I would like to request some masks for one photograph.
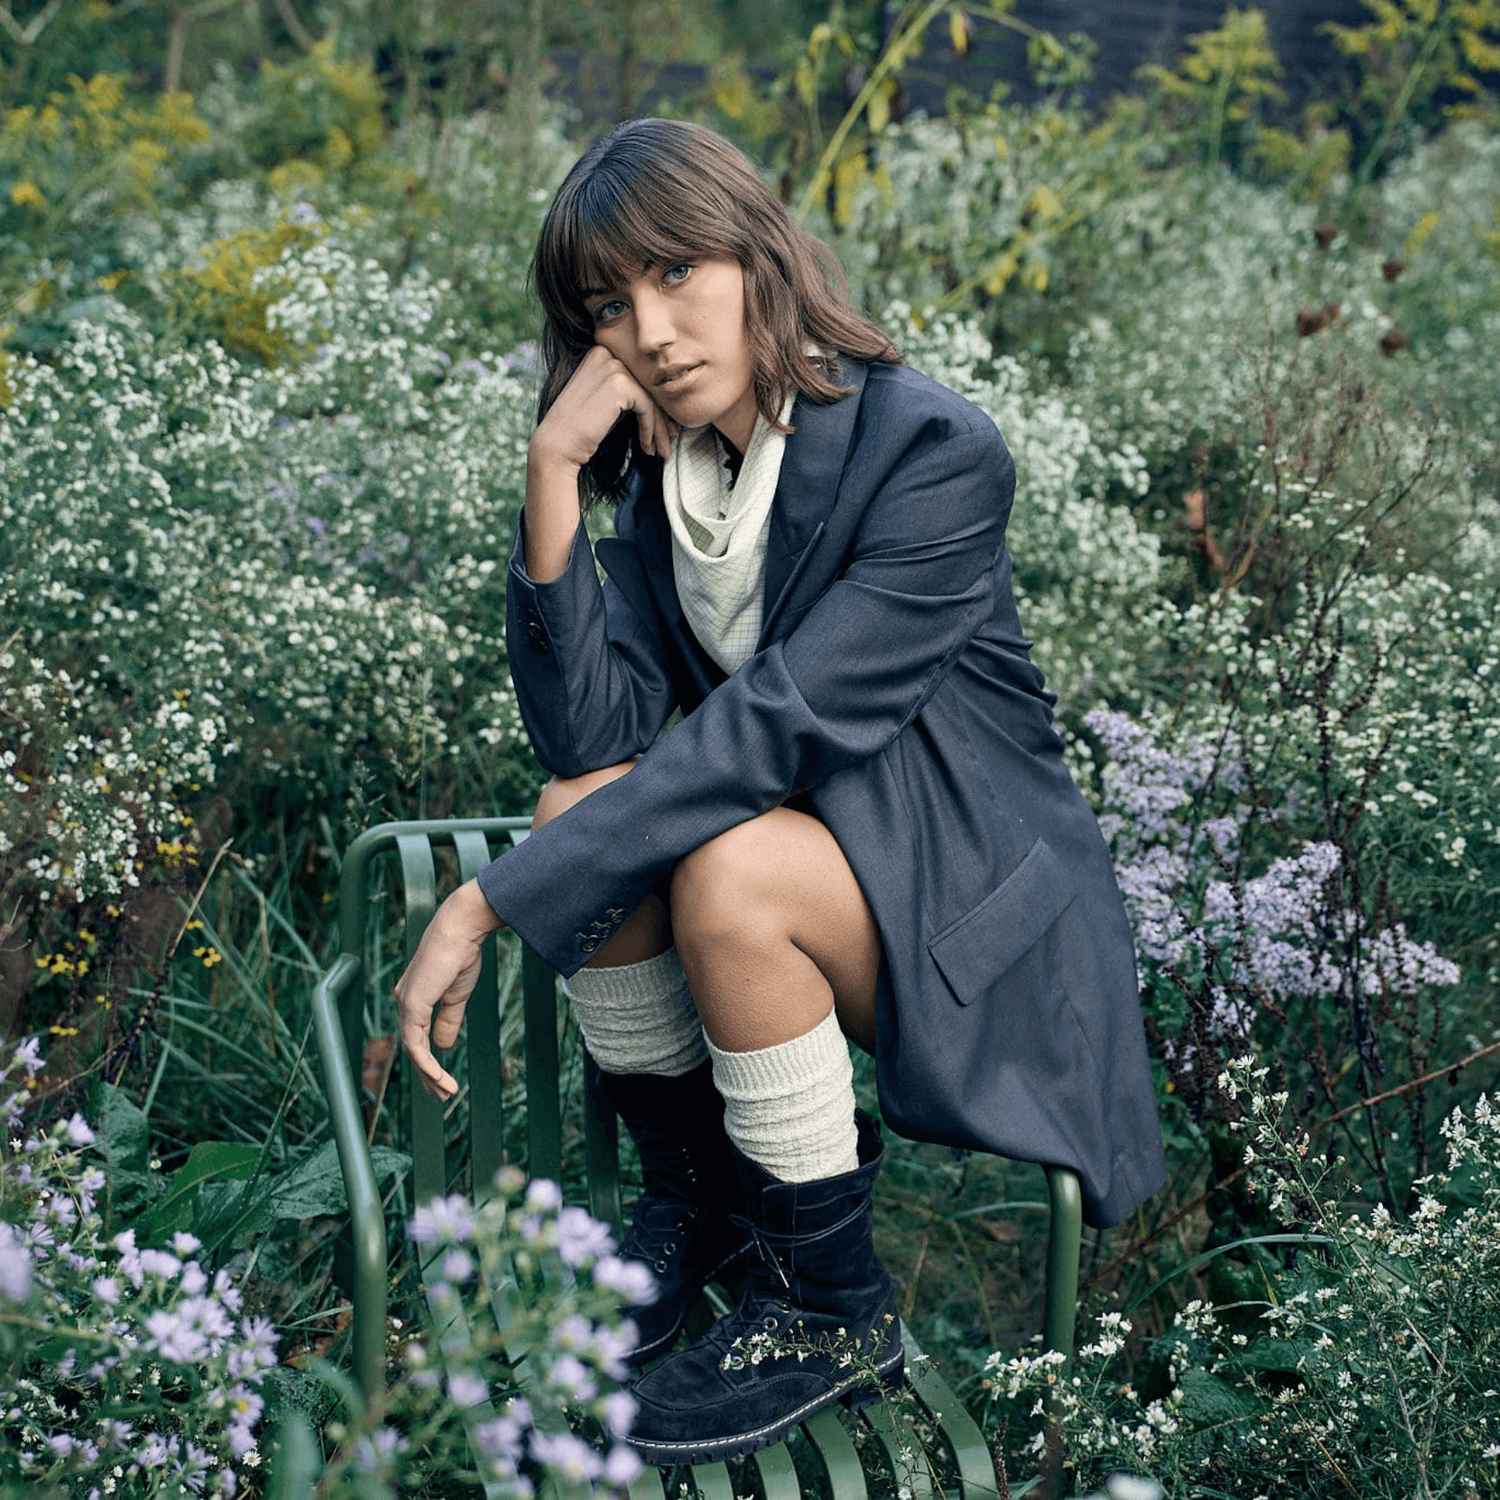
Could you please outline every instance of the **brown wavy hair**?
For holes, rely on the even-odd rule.
[[[828,245],[799,227],[741,150],[713,129],[691,122],[643,116],[620,123],[592,142],[564,178],[544,218],[527,277],[544,310],[540,349],[543,374],[536,419],[539,424],[595,341],[595,330],[578,288],[624,284],[652,267],[705,254],[735,256],[744,271],[746,322],[757,407],[775,431],[791,434],[796,428],[777,419],[791,388],[820,403],[836,401],[853,388],[836,383],[836,363],[804,353],[804,343],[863,360],[904,363],[903,355],[881,329],[852,309],[844,270]],[[585,513],[600,499],[615,504],[626,495],[633,472],[651,457],[640,450],[638,421],[625,412],[581,472],[580,494]]]

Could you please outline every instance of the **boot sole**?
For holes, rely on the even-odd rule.
[[[644,1463],[660,1466],[704,1463],[745,1457],[780,1440],[796,1426],[825,1407],[836,1402],[854,1412],[901,1389],[907,1383],[904,1348],[875,1368],[880,1378],[880,1390],[870,1390],[863,1374],[855,1374],[770,1424],[717,1439],[689,1441],[656,1441],[626,1436],[622,1438]]]
[[[637,1346],[620,1357],[627,1368],[638,1371],[640,1364],[649,1359],[657,1352],[672,1345],[680,1333],[692,1302],[701,1295],[705,1287],[727,1268],[746,1257],[754,1247],[751,1241],[732,1252],[706,1272],[703,1280],[686,1300],[682,1313],[670,1331],[659,1336],[648,1345]]]

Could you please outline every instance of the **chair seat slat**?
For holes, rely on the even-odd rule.
[[[876,1438],[893,1475],[897,1489],[909,1486],[912,1500],[930,1500],[932,1489],[929,1461],[922,1443],[903,1416],[898,1416],[898,1405],[882,1399],[861,1410],[861,1416]],[[910,1449],[912,1456],[910,1461],[902,1457],[902,1449]]]
[[[834,1500],[867,1500],[868,1488],[865,1473],[852,1439],[836,1411],[829,1406],[814,1414],[812,1418],[803,1424],[803,1429],[823,1463]]]
[[[961,1401],[929,1361],[922,1357],[923,1352],[908,1329],[903,1324],[903,1337],[906,1350],[908,1378],[919,1399],[952,1447],[959,1472],[961,1500],[983,1500],[998,1493],[994,1465],[982,1432]]]
[[[789,1450],[783,1441],[756,1452],[751,1457],[760,1474],[766,1500],[799,1500],[800,1482]]]
[[[459,1299],[454,1299],[453,1305],[439,1305],[430,1288],[424,1281],[423,1300],[429,1324],[436,1332],[435,1340],[440,1358],[446,1364],[448,1359],[472,1347],[472,1339],[466,1315]],[[490,1398],[463,1408],[461,1414],[472,1452],[478,1450],[473,1435],[476,1427],[494,1419],[498,1415]],[[482,1478],[481,1484],[486,1500],[504,1500],[506,1490],[498,1480]]]
[[[703,1500],[734,1500],[733,1485],[726,1465],[723,1461],[691,1466],[691,1473]]]

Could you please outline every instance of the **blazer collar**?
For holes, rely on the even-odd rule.
[[[787,438],[771,508],[763,588],[762,630],[755,650],[767,647],[835,505],[868,372],[868,361],[839,355],[839,383],[853,387],[849,394],[827,405],[811,401],[798,392],[789,419],[797,430]],[[672,561],[670,528],[665,515],[661,478],[662,464],[654,459],[641,469],[635,508],[635,544],[665,623],[689,661],[702,670],[705,692],[727,676],[700,644],[687,621],[677,593]],[[601,564],[619,583],[623,581],[610,563],[614,549],[602,539],[596,548]]]

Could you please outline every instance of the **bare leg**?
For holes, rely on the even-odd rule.
[[[750,1052],[803,1036],[835,1009],[843,1034],[873,1056],[875,1049],[875,992],[882,955],[880,936],[861,889],[837,841],[819,818],[783,805],[733,827],[683,858],[673,872],[670,907],[677,948],[710,1040],[725,1050]]]

